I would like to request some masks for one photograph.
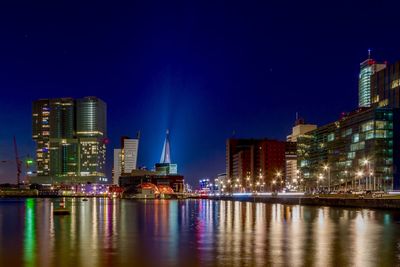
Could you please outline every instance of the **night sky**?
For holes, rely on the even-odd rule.
[[[151,167],[159,161],[166,128],[170,128],[172,161],[178,164],[179,171],[193,184],[200,178],[213,177],[218,173],[225,172],[225,141],[235,131],[237,137],[271,138],[284,139],[290,132],[297,112],[310,123],[324,124],[337,119],[341,111],[350,111],[357,106],[358,74],[359,63],[366,58],[368,48],[372,49],[373,57],[379,61],[387,60],[392,63],[400,59],[400,42],[399,27],[400,1],[363,1],[258,1],[225,1],[191,1],[173,2],[129,1],[129,3],[72,1],[30,2],[8,1],[11,5],[0,3],[0,160],[13,160],[12,136],[16,135],[21,156],[34,154],[34,144],[31,137],[31,102],[38,98],[98,96],[108,104],[108,173],[111,177],[112,149],[118,145],[121,134],[135,136],[140,129],[139,164]],[[0,163],[0,183],[15,181],[15,162]]]

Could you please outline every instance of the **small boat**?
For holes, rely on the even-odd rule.
[[[70,211],[69,209],[65,207],[65,202],[63,201],[61,201],[59,205],[59,208],[55,208],[53,211],[53,214],[56,215],[70,215]]]
[[[82,201],[88,201],[88,199],[87,198],[83,198]]]
[[[57,208],[53,210],[53,214],[56,215],[70,215],[70,210],[66,208]]]

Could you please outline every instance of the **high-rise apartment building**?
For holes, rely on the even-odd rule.
[[[118,185],[120,174],[128,174],[137,169],[137,160],[139,141],[139,136],[134,139],[127,137],[121,137],[121,149],[114,149],[114,157],[113,178],[113,183]]]
[[[65,183],[84,182],[88,181],[93,182],[106,182],[105,172],[106,132],[106,104],[101,100],[95,97],[84,97],[86,98],[75,100],[71,98],[43,99],[33,102],[33,110],[32,114],[33,122],[33,138],[36,144],[37,177],[32,178],[33,181],[41,183]]]
[[[374,60],[370,58],[370,51],[369,49],[368,59],[364,61],[360,64],[359,83],[359,107],[370,107],[372,102],[371,95],[371,76],[375,73],[385,69],[386,65],[387,64],[379,64]]]

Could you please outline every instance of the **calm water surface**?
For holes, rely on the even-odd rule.
[[[84,266],[400,266],[400,213],[396,211],[388,211],[299,206],[272,205],[268,204],[203,200],[170,200],[138,201],[95,198],[83,203],[80,199],[65,199],[72,212],[71,216],[52,216],[52,208],[58,206],[59,199],[0,199],[0,266],[71,266],[75,267]]]

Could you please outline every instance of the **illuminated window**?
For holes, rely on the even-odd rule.
[[[374,123],[373,121],[369,121],[361,125],[361,131],[364,132],[371,130],[375,129],[374,128]]]
[[[328,142],[333,141],[335,138],[335,134],[334,133],[330,133],[327,138],[328,140]]]
[[[352,142],[355,143],[359,142],[359,134],[357,133],[355,134],[354,134],[352,138]]]

